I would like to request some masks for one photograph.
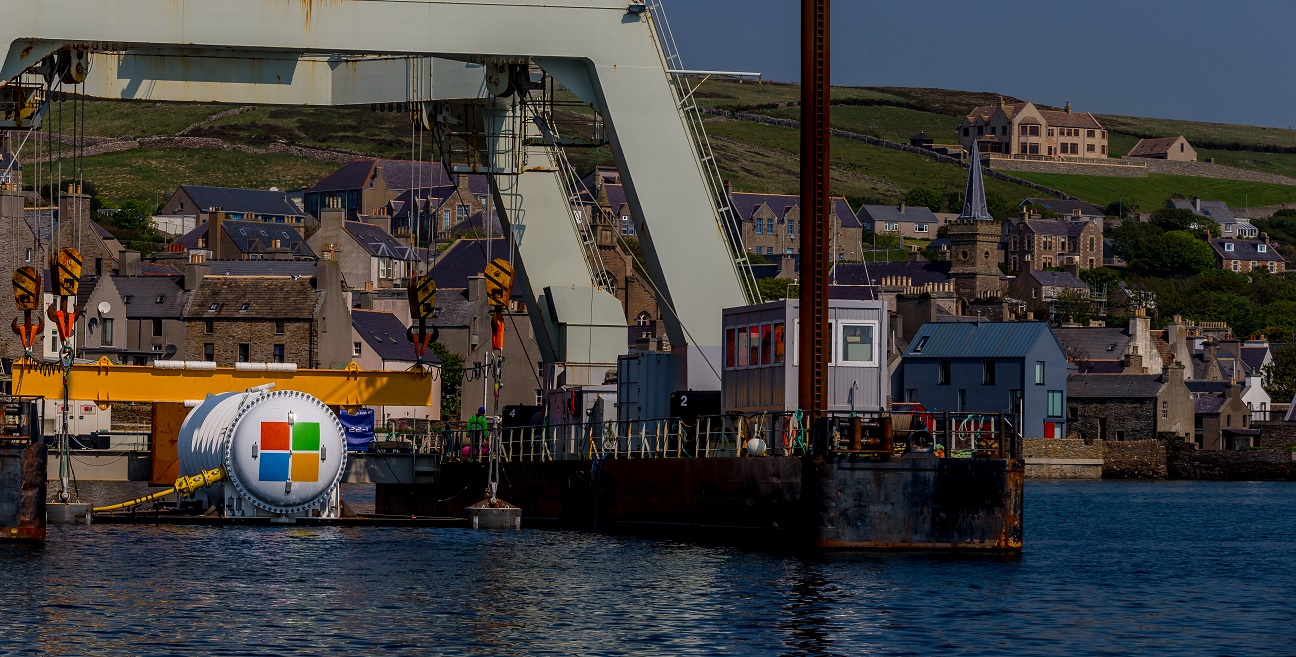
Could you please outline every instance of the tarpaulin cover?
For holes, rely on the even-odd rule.
[[[346,433],[348,449],[352,451],[367,451],[374,440],[374,411],[369,408],[360,408],[354,413],[349,413],[343,408],[339,414],[339,419]]]

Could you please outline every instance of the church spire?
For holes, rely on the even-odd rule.
[[[972,145],[972,150],[963,208],[958,219],[993,220],[987,208],[985,192],[981,169],[981,161],[978,143],[974,141]]]

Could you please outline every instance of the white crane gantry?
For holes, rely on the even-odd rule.
[[[517,104],[489,98],[482,74],[494,65],[535,64],[601,113],[632,211],[642,222],[637,231],[672,343],[683,348],[686,362],[706,353],[714,363],[721,340],[721,309],[749,300],[721,211],[724,201],[699,154],[699,143],[681,106],[689,102],[672,85],[663,43],[650,13],[639,0],[15,0],[0,0],[0,46],[9,45],[0,72],[0,87],[11,84],[51,54],[66,49],[86,53],[90,69],[83,88],[88,96],[120,99],[302,105],[339,105],[486,98],[484,114],[502,123]],[[582,238],[550,151],[534,144],[525,146],[512,191],[521,203],[507,204],[496,193],[496,203],[516,245],[536,329],[546,361],[587,366],[588,381],[572,381],[570,366],[567,384],[590,383],[626,349],[624,314],[616,300],[592,281]],[[410,81],[411,58],[422,60],[427,80]],[[700,374],[720,367],[697,364],[689,368]]]

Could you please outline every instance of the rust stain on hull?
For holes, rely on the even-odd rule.
[[[46,515],[45,511],[47,464],[47,452],[44,444],[2,443],[0,447],[0,541],[44,541],[46,534]]]

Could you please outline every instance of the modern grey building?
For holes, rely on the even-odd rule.
[[[920,328],[904,353],[901,362],[892,375],[892,401],[919,402],[929,411],[973,413],[1021,412],[1020,432],[1026,438],[1060,438],[1065,436],[1066,387],[1069,367],[1064,352],[1047,324],[1042,322],[932,322]]]

